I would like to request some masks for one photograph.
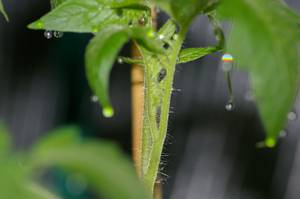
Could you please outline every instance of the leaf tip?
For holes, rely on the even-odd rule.
[[[113,117],[114,115],[114,110],[111,106],[107,106],[103,108],[103,112],[102,112],[104,117],[109,118]]]
[[[37,20],[39,21],[36,21],[32,23],[27,26],[29,29],[44,29],[44,22],[40,21],[42,20]]]

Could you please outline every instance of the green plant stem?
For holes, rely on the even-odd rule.
[[[167,71],[167,75],[160,89],[163,94],[160,103],[161,112],[160,116],[159,127],[157,127],[156,116],[157,106],[153,106],[153,104],[156,104],[157,99],[155,95],[157,95],[157,90],[153,81],[153,77],[157,75],[153,69],[153,65],[149,64],[147,60],[147,55],[144,54],[145,62],[146,65],[145,70],[145,89],[144,120],[142,134],[142,178],[145,184],[147,189],[152,193],[158,174],[161,156],[165,139],[167,134],[169,114],[171,97],[173,88],[173,83],[177,60],[179,54],[186,34],[186,30],[181,30],[175,43],[172,47],[172,51],[168,56],[167,54],[165,62],[168,63],[164,65]]]

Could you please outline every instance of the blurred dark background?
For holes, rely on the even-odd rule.
[[[288,122],[277,147],[273,149],[260,149],[254,146],[265,138],[250,91],[247,74],[242,71],[234,70],[232,76],[236,107],[234,111],[228,113],[224,107],[228,98],[226,85],[219,61],[221,55],[215,54],[193,63],[178,66],[174,86],[177,90],[173,95],[169,131],[162,159],[163,163],[160,175],[162,179],[164,198],[171,199],[300,199],[300,170],[299,119]],[[69,124],[77,124],[82,128],[85,135],[112,140],[120,144],[126,153],[131,154],[131,138],[130,65],[116,65],[113,69],[111,79],[111,96],[116,112],[115,118],[109,119],[102,118],[100,106],[91,100],[91,92],[87,84],[83,60],[85,47],[91,36],[87,34],[79,34],[65,33],[63,38],[47,40],[41,31],[28,30],[25,26],[51,9],[48,1],[26,0],[3,0],[10,17],[10,24],[0,19],[0,119],[9,126],[14,135],[15,145],[18,149],[26,149],[45,133],[56,127]],[[190,30],[184,47],[195,47],[211,45],[216,42],[206,18],[200,16],[194,23]],[[84,195],[84,187],[74,188],[71,181],[77,176],[63,177],[58,173],[58,188],[66,194],[66,198],[93,198]],[[294,8],[300,10],[300,3],[296,0],[289,0],[288,3]],[[122,51],[123,56],[131,53],[129,43]],[[300,103],[298,99],[292,112],[300,112]],[[165,20],[165,14],[159,13],[159,20]]]

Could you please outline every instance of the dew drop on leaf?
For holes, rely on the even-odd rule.
[[[233,102],[229,102],[225,105],[225,109],[228,111],[230,111],[234,110],[235,106]]]
[[[276,143],[276,140],[273,138],[267,138],[265,142],[265,146],[269,148],[271,148],[275,147]]]
[[[44,33],[45,38],[50,39],[53,37],[53,32],[48,30],[47,29]]]
[[[289,112],[287,116],[287,118],[291,121],[295,121],[297,118],[297,114],[294,112]]]
[[[109,118],[113,117],[114,113],[114,111],[112,107],[108,106],[106,107],[104,107],[103,110],[103,116],[107,118]]]
[[[64,33],[59,31],[54,31],[53,34],[55,38],[59,38],[63,37]]]

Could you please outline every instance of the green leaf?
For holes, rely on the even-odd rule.
[[[134,25],[138,24],[139,18],[144,17],[145,13],[143,10],[131,9],[129,5],[127,5],[128,9],[120,9],[114,9],[113,6],[122,5],[124,6],[121,1],[119,5],[110,0],[66,0],[60,4],[56,7],[50,12],[36,21],[27,26],[31,29],[43,29],[60,31],[69,32],[90,32],[95,33],[99,31],[104,27],[108,25],[116,24],[127,25],[129,24]]]
[[[230,34],[230,38],[227,47],[227,51],[233,55],[240,67],[249,71],[252,86],[259,110],[267,135],[266,145],[271,147],[275,145],[279,133],[286,123],[287,114],[292,108],[298,90],[299,80],[299,57],[298,44],[300,36],[298,24],[299,18],[289,12],[287,7],[286,7],[278,1],[260,0],[228,0],[222,2],[218,11],[220,15],[233,21],[233,25]]]
[[[109,78],[110,72],[115,61],[117,55],[124,44],[128,41],[129,37],[126,31],[123,31],[123,27],[113,26],[113,27],[105,29],[98,33],[90,42],[87,48],[85,57],[86,61],[86,72],[88,81],[91,88],[98,98],[100,103],[104,107],[103,112],[104,116],[109,117],[113,117],[113,111],[108,95],[108,90]]]
[[[67,0],[51,0],[50,3],[51,3],[51,7],[54,8],[58,6]]]
[[[160,6],[172,16],[181,26],[182,27],[186,29],[197,15],[201,13],[207,12],[215,8],[216,3],[217,4],[218,0],[157,0],[158,5]]]
[[[180,52],[179,59],[178,63],[185,63],[193,61],[201,58],[205,56],[218,51],[218,48],[214,47],[207,47],[205,48],[190,48],[184,49]]]
[[[90,42],[87,48],[85,57],[86,61],[86,68],[87,78],[90,86],[93,91],[98,98],[100,103],[103,107],[103,115],[106,117],[112,117],[114,112],[109,99],[108,90],[109,78],[110,72],[117,56],[121,48],[129,39],[131,37],[137,41],[141,45],[147,49],[151,51],[158,52],[162,52],[159,41],[156,40],[153,35],[153,32],[146,28],[134,28],[130,29],[126,27],[122,26],[110,26],[98,33]]]
[[[159,37],[162,36],[163,40],[165,41],[167,41],[165,40],[170,41],[176,32],[176,28],[177,30],[175,23],[174,24],[173,20],[168,20],[161,28],[158,33]]]
[[[4,16],[7,22],[8,21],[9,21],[8,15],[7,14],[4,9],[4,7],[2,1],[3,0],[0,0],[0,11]]]
[[[123,155],[115,146],[110,143],[87,140],[79,142],[80,138],[76,138],[79,130],[72,128],[66,128],[66,135],[64,135],[64,129],[60,129],[58,133],[51,134],[39,143],[40,144],[34,148],[31,154],[33,168],[40,168],[59,167],[69,172],[73,172],[81,175],[86,179],[88,186],[94,190],[98,194],[108,199],[135,199],[150,199],[149,195],[145,193],[143,185],[139,181],[131,162],[126,158]],[[68,143],[65,143],[66,136],[71,138]],[[69,135],[72,129],[74,130],[73,135]],[[56,139],[56,143],[52,141]]]

